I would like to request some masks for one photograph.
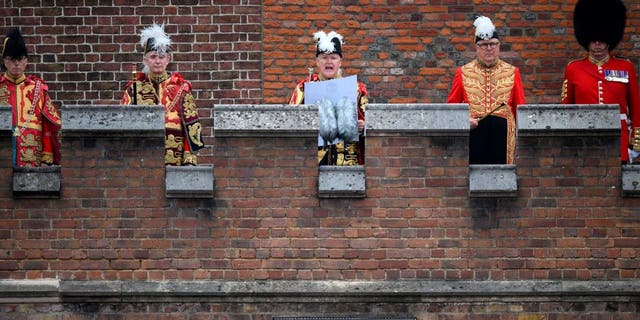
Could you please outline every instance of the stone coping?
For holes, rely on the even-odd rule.
[[[63,137],[74,136],[105,137],[103,136],[118,137],[160,137],[164,136],[164,108],[161,106],[140,106],[104,105],[70,105],[61,107],[60,111],[62,119],[62,131]]]
[[[92,136],[96,137],[111,136],[128,137],[126,136],[145,137],[162,137],[164,134],[164,108],[161,106],[133,106],[111,105],[69,105],[60,107],[60,112],[62,120],[62,131],[63,137],[74,136]],[[0,131],[10,131],[11,127],[11,106],[0,106]]]
[[[575,135],[584,136],[620,135],[620,116],[619,105],[615,104],[602,105],[596,104],[526,104],[524,105],[519,105],[517,111],[517,119],[518,135],[525,136],[571,136]]]
[[[261,297],[300,298],[326,297],[330,299],[345,298],[408,297],[438,297],[442,298],[461,297],[497,297],[514,296],[527,297],[582,296],[602,297],[607,296],[640,296],[640,280],[622,281],[534,281],[435,281],[413,280],[385,281],[299,281],[292,280],[272,281],[169,281],[155,282],[133,281],[65,281],[50,279],[42,280],[0,280],[0,299],[36,298],[57,296],[62,301],[104,299],[111,301],[127,301],[145,297],[162,297],[163,301],[176,300],[198,297],[221,297],[225,298],[240,297],[257,298]]]
[[[318,129],[317,108],[314,106],[266,105],[218,105],[213,108],[214,135],[218,137],[261,137],[265,136],[278,137],[316,137]],[[618,104],[601,105],[593,104],[574,105],[554,104],[525,104],[518,107],[518,134],[526,136],[581,135],[613,135],[620,129]],[[367,135],[382,135],[411,133],[415,134],[459,136],[468,135],[468,104],[375,104],[367,104]],[[81,135],[98,136],[109,135],[124,136],[157,135],[164,130],[162,113],[165,111],[159,106],[83,105],[69,105],[60,107],[62,119],[62,131],[65,136]],[[0,106],[0,131],[10,130],[11,107],[7,106]]]
[[[216,105],[213,110],[214,136],[217,137],[317,137],[318,133],[318,115],[317,108],[313,106],[302,105],[298,106],[265,104],[266,105]]]
[[[442,103],[438,104],[368,104],[366,112],[366,128],[368,136],[384,135],[411,134],[418,134],[432,136],[468,136],[469,132],[469,117],[468,104],[451,104]]]
[[[221,137],[314,137],[318,136],[318,120],[317,107],[313,105],[302,105],[298,106],[284,105],[216,105],[214,109],[214,137]],[[367,104],[366,135],[380,135],[410,133],[421,133],[427,135],[467,136],[469,131],[468,114],[468,104]]]

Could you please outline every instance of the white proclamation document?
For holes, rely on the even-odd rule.
[[[337,105],[339,100],[345,97],[352,103],[347,104],[354,110],[348,112],[354,112],[356,121],[357,121],[357,77],[356,75],[346,77],[323,81],[309,82],[305,84],[304,100],[306,105],[316,105],[319,100],[325,99],[331,101],[333,106]],[[318,135],[318,146],[324,146],[324,140]],[[341,141],[342,140],[336,139],[331,144]],[[318,105],[319,109],[320,108],[325,106]]]

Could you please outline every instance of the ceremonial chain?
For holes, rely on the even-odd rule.
[[[39,93],[41,85],[41,81],[37,81],[36,84],[34,91],[34,97],[32,101],[31,106],[28,112],[31,111],[31,115],[30,113],[28,120],[27,118],[26,124],[29,124],[35,115],[35,112],[36,104],[38,101],[39,97]],[[13,135],[17,137],[22,135],[23,134],[26,127],[21,127],[18,120],[16,120],[16,127],[14,130]],[[16,112],[17,114],[17,109]]]

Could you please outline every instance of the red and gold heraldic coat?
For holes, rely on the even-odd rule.
[[[515,160],[516,138],[516,114],[517,106],[525,103],[524,90],[519,69],[499,59],[492,67],[485,67],[476,59],[457,69],[447,103],[469,103],[470,118],[482,118],[488,115],[496,116],[506,119],[507,125],[507,164],[513,164]],[[504,103],[506,107],[499,107]]]
[[[299,105],[304,104],[304,84],[307,82],[314,82],[328,80],[316,73],[314,73],[309,77],[299,81],[293,91],[288,104],[293,105]],[[368,92],[365,84],[359,81],[357,81],[357,104],[358,120],[365,121],[365,114],[366,106],[368,103]],[[357,150],[358,164],[364,164],[364,142],[362,138],[357,144]]]
[[[48,87],[43,80],[35,76],[22,76],[15,79],[5,73],[0,78],[0,105],[11,105],[12,109],[13,153],[13,166],[18,167],[35,167],[45,165],[60,165],[61,121],[60,114],[48,95]]]
[[[196,105],[192,94],[190,82],[186,81],[178,72],[170,75],[167,73],[151,79],[144,73],[138,73],[135,83],[137,100],[137,105],[162,105],[165,109],[165,165],[177,166],[184,165],[197,165],[197,159],[196,152],[204,147],[202,136],[202,128],[200,123]],[[126,86],[124,95],[121,102],[124,105],[131,105],[133,101],[133,81],[130,81]]]
[[[628,152],[630,131],[629,125],[634,129],[640,128],[640,96],[636,72],[632,64],[629,60],[611,57],[603,63],[599,64],[587,58],[573,61],[566,65],[561,97],[562,104],[618,104],[620,108],[621,130],[621,161],[628,161]]]

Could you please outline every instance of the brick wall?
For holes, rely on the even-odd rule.
[[[558,103],[565,63],[585,55],[573,37],[572,16],[575,0],[557,1],[460,1],[456,0],[388,1],[319,1],[264,1],[264,103],[284,103],[296,80],[304,79],[308,67],[313,67],[314,50],[312,36],[317,30],[336,30],[345,37],[343,69],[346,74],[356,74],[369,88],[372,101],[376,103],[421,102],[445,102],[455,69],[473,58],[475,51],[470,45],[473,40],[473,18],[481,14],[491,17],[505,39],[501,49],[503,59],[521,68],[528,103]],[[616,53],[629,58],[638,66],[640,61],[640,5],[636,1],[625,1],[629,13],[626,34]]]
[[[509,2],[505,4],[469,4],[463,1],[375,2],[359,5],[351,1],[279,2],[147,1],[85,1],[82,8],[74,1],[56,1],[56,7],[46,7],[42,1],[5,0],[2,8],[3,34],[9,25],[21,25],[33,54],[30,70],[47,80],[57,104],[103,103],[116,105],[132,64],[141,67],[137,32],[161,16],[176,43],[173,68],[193,81],[210,149],[200,161],[215,164],[216,196],[210,200],[184,200],[164,198],[160,139],[94,138],[65,137],[63,146],[62,197],[55,200],[15,200],[11,198],[10,138],[6,132],[0,138],[0,279],[43,279],[106,281],[228,280],[233,281],[328,280],[565,281],[636,281],[640,275],[638,211],[639,199],[620,197],[617,142],[604,138],[582,137],[551,141],[543,137],[522,139],[523,151],[518,163],[519,189],[516,199],[470,199],[467,194],[466,140],[462,138],[403,135],[367,138],[367,199],[317,199],[315,137],[213,137],[212,105],[219,104],[283,103],[296,79],[304,77],[313,58],[311,34],[319,29],[336,29],[347,37],[345,69],[368,84],[375,102],[440,102],[445,99],[454,68],[469,60],[470,23],[475,12],[493,16],[499,27],[508,26],[504,59],[521,67],[530,102],[557,101],[564,63],[583,54],[572,37],[569,17],[574,1]],[[590,304],[589,300],[527,303],[489,303],[491,299],[462,304],[439,295],[429,303],[377,305],[364,296],[342,305],[280,304],[274,312],[267,300],[241,305],[227,301],[214,304],[164,303],[130,304],[1,304],[0,310],[26,319],[32,316],[91,319],[126,312],[130,318],[187,318],[175,310],[187,310],[193,319],[228,315],[262,319],[282,313],[308,313],[406,314],[428,319],[440,311],[441,318],[480,314],[489,319],[498,314],[536,314],[526,319],[544,319],[559,313],[577,318],[586,310],[631,317],[640,307],[614,295]],[[640,4],[629,2],[629,28],[619,51],[640,64]],[[390,293],[383,301],[398,301]]]
[[[463,136],[432,136],[420,134],[367,136],[366,199],[319,199],[314,137],[265,137],[261,135],[238,137],[217,135],[213,145],[215,157],[202,160],[215,166],[215,199],[166,199],[163,194],[162,138],[137,138],[132,130],[129,138],[64,136],[61,198],[44,200],[12,199],[9,186],[11,181],[9,132],[4,132],[0,149],[0,205],[0,249],[0,279],[123,280],[380,280],[636,280],[640,275],[638,209],[640,198],[626,198],[621,195],[617,132],[605,136],[521,137],[518,142],[519,155],[516,161],[519,185],[516,198],[469,198],[468,193],[467,139]]]
[[[531,135],[519,137],[517,167],[519,186],[516,198],[472,198],[468,196],[467,136],[387,133],[367,135],[367,197],[363,199],[322,199],[317,197],[316,137],[268,136],[258,132],[266,123],[255,123],[256,134],[216,135],[213,146],[216,157],[204,160],[215,165],[216,194],[214,199],[166,199],[163,192],[162,137],[137,138],[133,129],[125,136],[64,136],[61,199],[13,200],[10,195],[9,132],[0,133],[0,280],[54,279],[63,283],[47,292],[33,290],[4,291],[6,284],[0,281],[0,311],[9,319],[53,318],[88,319],[117,318],[208,319],[221,317],[259,319],[290,315],[381,316],[406,316],[428,319],[472,318],[477,319],[548,319],[562,315],[580,319],[586,310],[602,318],[631,319],[638,313],[640,226],[637,221],[640,198],[622,198],[620,188],[619,140],[617,130],[596,134],[567,134],[555,137]]]
[[[165,30],[171,37],[174,44],[173,62],[167,69],[180,72],[193,83],[196,96],[196,103],[202,107],[201,113],[206,116],[213,103],[258,103],[261,99],[261,1],[243,0],[241,6],[238,1],[182,0],[125,1],[121,0],[106,1],[90,0],[80,2],[67,0],[55,1],[55,6],[50,6],[48,1],[20,0],[5,0],[1,10],[0,30],[4,36],[9,26],[20,26],[25,37],[32,57],[28,72],[40,75],[49,84],[53,100],[59,104],[118,104],[122,96],[122,91],[131,74],[134,64],[140,71],[143,65],[139,34],[140,30],[155,22],[165,24]]]
[[[27,39],[33,62],[28,71],[40,75],[49,83],[54,101],[59,104],[117,104],[133,65],[142,68],[138,33],[142,28],[154,22],[164,23],[175,44],[174,62],[169,70],[182,72],[194,85],[197,102],[206,117],[214,104],[263,103],[284,103],[296,81],[305,77],[313,63],[312,33],[321,29],[336,30],[345,36],[344,74],[357,74],[370,90],[372,103],[408,102],[445,102],[455,68],[473,58],[471,46],[473,17],[478,14],[490,16],[504,35],[503,58],[521,68],[528,103],[558,103],[564,64],[585,54],[574,39],[571,18],[575,0],[557,1],[508,1],[471,4],[467,1],[446,0],[361,2],[355,1],[228,1],[198,0],[109,1],[87,0],[80,6],[77,1],[56,1],[54,7],[35,0],[3,0],[0,31],[4,35],[10,25],[20,26]],[[640,3],[627,0],[628,16],[626,34],[616,53],[629,58],[638,66],[640,62]]]

